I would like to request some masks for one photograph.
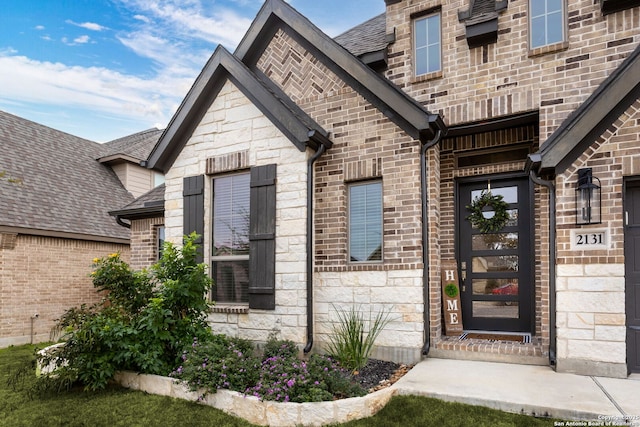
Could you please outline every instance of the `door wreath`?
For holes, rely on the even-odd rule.
[[[480,196],[474,199],[471,204],[465,207],[472,212],[466,219],[470,221],[472,225],[479,229],[482,234],[497,232],[501,230],[506,224],[510,217],[508,210],[508,205],[503,199],[503,195],[494,195],[489,191],[483,191]],[[483,215],[485,208],[489,208],[494,212],[493,216],[488,218]]]

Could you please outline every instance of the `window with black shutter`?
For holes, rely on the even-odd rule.
[[[197,259],[198,263],[203,261],[202,249],[204,230],[204,175],[199,176],[185,177],[183,180],[183,233],[187,235],[195,231],[200,237],[194,242],[200,245]]]

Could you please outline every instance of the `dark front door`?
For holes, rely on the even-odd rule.
[[[640,373],[640,181],[627,182],[625,194],[625,215],[626,219],[625,236],[625,273],[626,289],[627,357],[628,372]]]
[[[458,233],[458,258],[462,282],[461,298],[463,323],[465,330],[499,331],[506,332],[532,332],[532,321],[533,291],[532,268],[534,256],[531,244],[532,222],[530,204],[530,183],[527,177],[503,179],[494,178],[470,181],[462,181],[458,183],[457,217]],[[501,195],[508,206],[509,219],[504,227],[497,232],[483,233],[467,219],[471,212],[467,208],[475,198],[489,189],[493,195]],[[494,213],[489,208],[483,215],[490,218]]]

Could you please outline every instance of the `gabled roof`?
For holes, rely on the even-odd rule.
[[[152,128],[137,133],[113,140],[102,144],[103,150],[99,160],[101,162],[108,162],[117,159],[121,159],[130,161],[136,163],[147,159],[149,155],[163,131],[156,128]]]
[[[563,172],[608,128],[640,97],[640,44],[623,62],[618,68],[605,79],[585,102],[579,106],[543,144],[538,153],[532,155],[528,166],[536,167],[539,173],[547,173],[558,174]]]
[[[205,66],[148,158],[147,167],[154,169],[159,169],[165,172],[170,168],[209,106],[227,80],[232,81],[272,122],[285,135],[302,151],[310,144],[313,148],[318,144],[330,144],[327,138],[327,132],[294,104],[277,97],[273,91],[241,62],[220,45]]]
[[[112,216],[130,220],[133,219],[154,217],[155,216],[162,216],[164,212],[164,206],[165,184],[161,184],[148,192],[142,195],[129,204],[117,210],[110,211],[109,214]]]
[[[283,0],[267,0],[233,55],[219,46],[200,74],[149,157],[147,167],[166,171],[170,168],[209,106],[226,80],[230,80],[302,151],[308,146],[314,147],[318,144],[330,145],[327,132],[323,129],[270,81],[255,69],[256,62],[278,30],[284,28],[325,63],[329,68],[411,136],[422,141],[433,138],[438,130],[445,130],[444,122],[438,115],[429,113],[416,101],[386,79],[376,73],[334,40],[325,34]]]
[[[438,130],[446,131],[446,126],[439,115],[430,113],[419,103],[387,79],[378,74],[323,32],[283,0],[267,0],[263,6],[234,53],[244,64],[253,67],[278,29],[285,29],[307,48],[323,61],[325,65],[412,137],[424,141],[433,137]]]
[[[133,196],[128,193],[112,170],[96,161],[105,148],[100,144],[59,131],[4,112],[0,112],[0,171],[5,171],[8,177],[19,179],[19,183],[11,183],[0,179],[0,230],[27,234],[46,235],[101,241],[128,242],[129,232],[114,221],[108,214],[107,209],[125,205],[133,200]]]

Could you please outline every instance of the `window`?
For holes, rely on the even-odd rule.
[[[564,0],[530,0],[530,47],[532,49],[564,41]]]
[[[153,186],[154,188],[159,186],[160,185],[165,183],[165,178],[164,174],[157,172],[154,171],[153,174]]]
[[[159,226],[156,228],[157,244],[157,259],[159,259],[162,257],[165,240],[165,227],[163,226]]]
[[[382,261],[383,226],[382,205],[382,183],[378,181],[351,185],[349,189],[349,254],[351,262],[377,262]]]
[[[225,176],[214,179],[213,184],[213,208],[212,231],[213,235],[212,262],[212,273],[214,284],[211,298],[220,303],[247,303],[249,299],[249,232],[250,198],[250,174],[244,173],[235,175]]]
[[[438,13],[414,20],[414,44],[415,52],[414,56],[415,66],[415,75],[418,76],[442,70],[441,69],[441,43],[440,14]]]

